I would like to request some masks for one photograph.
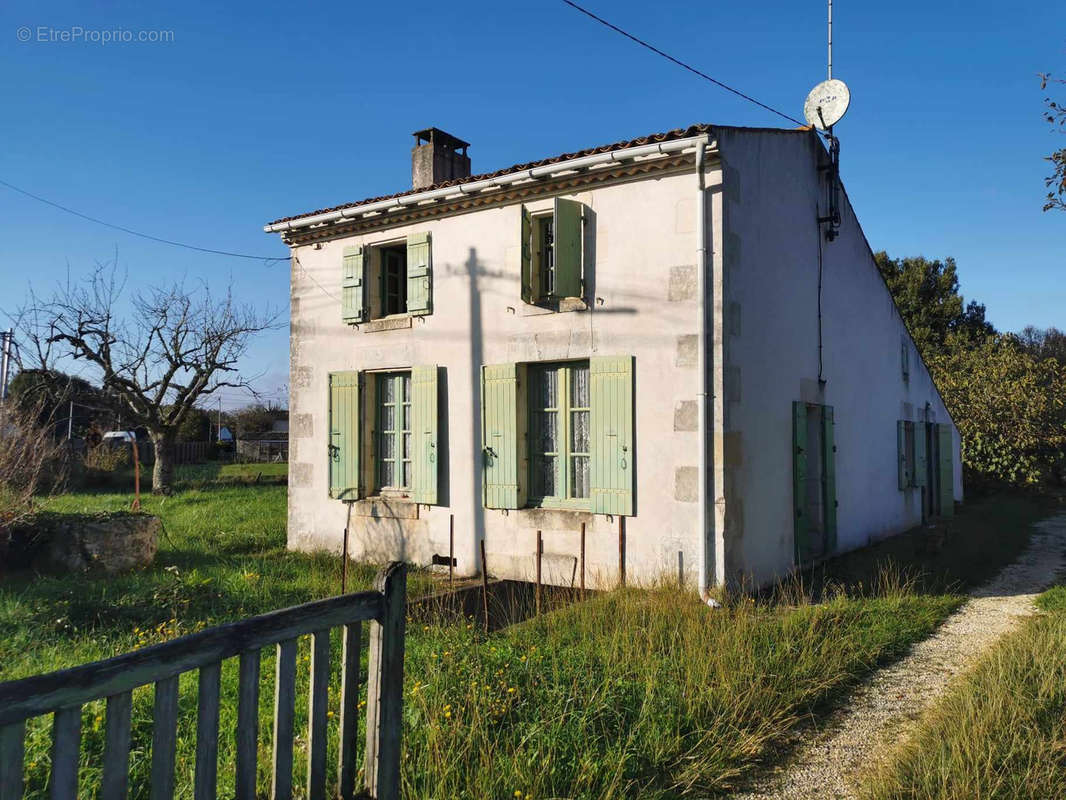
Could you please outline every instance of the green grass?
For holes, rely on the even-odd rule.
[[[519,790],[525,798],[673,798],[685,793],[700,796],[729,787],[756,765],[785,734],[879,662],[899,654],[908,644],[929,634],[958,601],[953,597],[918,597],[901,590],[876,599],[837,598],[817,606],[780,607],[745,602],[712,611],[674,588],[647,592],[616,592],[526,623],[484,641],[468,630],[430,630],[409,648],[403,781],[408,798],[504,798]]]
[[[823,586],[844,587],[851,592],[861,592],[884,567],[907,570],[916,591],[923,593],[957,592],[980,585],[992,578],[1006,564],[1013,562],[1027,546],[1032,524],[1045,516],[1055,507],[1050,499],[1015,495],[997,494],[973,500],[962,506],[953,518],[921,526],[832,560],[806,577],[813,593],[817,596]]]
[[[740,600],[712,610],[677,589],[614,592],[485,637],[474,623],[411,625],[407,640],[403,781],[407,795],[421,800],[453,798],[551,797],[655,800],[723,791],[766,762],[794,728],[837,702],[852,684],[932,631],[961,601],[955,594],[920,594],[890,579],[873,592],[831,593],[817,606],[794,594],[769,603]],[[288,553],[284,548],[285,488],[280,486],[231,486],[184,491],[166,499],[145,495],[145,510],[161,515],[168,530],[153,568],[117,578],[17,578],[0,584],[0,678],[8,679],[91,661],[214,624],[336,593],[341,565],[335,556]],[[196,675],[182,678],[178,760],[179,796],[190,796],[195,736]],[[143,797],[150,763],[151,691],[135,692],[131,797]],[[219,796],[231,795],[237,664],[224,664]],[[103,703],[86,706],[81,796],[94,797],[103,745]],[[26,747],[29,797],[44,797],[49,764],[49,720],[31,723]],[[266,652],[262,670],[260,781],[265,792],[269,779],[273,653]],[[100,511],[127,508],[130,495],[84,494],[56,497],[46,505],[52,511]],[[297,731],[306,726],[306,668],[298,685]],[[355,587],[369,585],[374,568],[353,567]],[[425,573],[411,573],[412,595],[430,586]],[[302,786],[304,759],[298,752],[296,782]],[[307,642],[301,641],[300,664],[306,667]]]

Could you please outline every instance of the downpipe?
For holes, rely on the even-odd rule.
[[[704,169],[707,140],[702,138],[696,145],[695,162],[698,195],[697,200],[697,292],[699,309],[697,324],[697,371],[699,384],[697,397],[698,415],[698,440],[700,444],[698,464],[698,512],[700,543],[698,565],[699,569],[698,584],[701,600],[706,603],[712,603],[711,592],[712,527],[709,523],[708,506],[708,454],[709,450],[707,416],[708,397],[707,386],[707,352],[706,340],[708,300],[707,295],[707,272],[708,262],[706,228],[706,198]]]

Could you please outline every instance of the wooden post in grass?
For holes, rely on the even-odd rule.
[[[586,545],[586,522],[581,522],[580,545],[580,595],[583,602],[586,597],[585,567]]]
[[[484,627],[485,633],[489,633],[489,617],[488,594],[487,565],[484,538],[480,543],[481,566],[482,580],[482,595],[483,605]]]
[[[453,590],[454,555],[454,514],[449,514],[449,558],[448,562],[449,570],[449,591]]]
[[[540,616],[542,601],[542,557],[543,549],[542,532],[538,529],[536,544],[536,577],[535,600],[535,613]]]
[[[406,583],[406,564],[393,562],[378,576],[376,588],[383,596],[383,610],[379,619],[370,622],[365,761],[365,789],[376,800],[400,800],[400,758],[406,610],[405,605]]]

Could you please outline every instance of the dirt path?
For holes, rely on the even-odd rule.
[[[998,638],[1016,627],[1024,617],[1034,614],[1033,598],[1052,583],[1066,565],[1066,515],[1060,515],[1036,524],[1030,543],[1017,561],[1003,569],[993,580],[971,592],[971,598],[929,638],[915,645],[904,659],[877,673],[853,694],[848,705],[835,712],[818,728],[808,729],[806,736],[813,739],[792,760],[755,783],[748,791],[734,795],[734,800],[760,800],[783,797],[792,800],[852,800],[855,796],[850,777],[902,737],[907,723],[912,721],[941,694],[949,682]]]

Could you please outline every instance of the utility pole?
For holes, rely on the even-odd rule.
[[[222,399],[221,394],[218,399],[219,400],[218,417],[218,432],[217,441],[221,443],[222,419]]]
[[[9,377],[10,358],[13,339],[13,328],[2,333],[2,356],[0,356],[0,402],[6,400],[8,391]]]

